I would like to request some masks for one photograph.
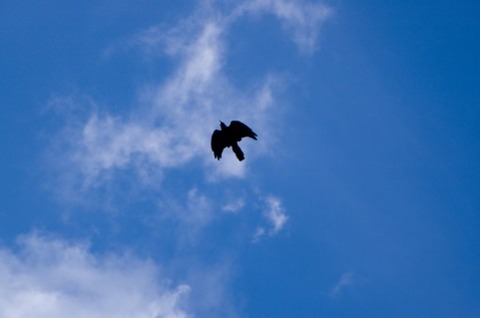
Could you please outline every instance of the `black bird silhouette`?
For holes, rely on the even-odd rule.
[[[241,139],[245,137],[249,137],[257,141],[257,134],[253,132],[251,128],[239,121],[233,120],[235,121],[231,121],[229,126],[226,126],[221,120],[220,123],[221,130],[215,130],[212,135],[211,142],[211,146],[214,156],[218,160],[220,160],[224,148],[228,147],[232,147],[232,149],[239,161],[245,160],[244,154],[238,144]]]

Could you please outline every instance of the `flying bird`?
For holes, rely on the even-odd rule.
[[[232,149],[239,161],[245,160],[244,154],[238,144],[241,139],[245,137],[249,137],[257,141],[257,134],[253,132],[251,128],[239,121],[234,120],[231,121],[229,126],[226,126],[221,120],[220,123],[221,130],[215,130],[212,135],[211,140],[211,146],[214,156],[218,160],[220,160],[223,152],[224,148],[228,147],[232,147]]]

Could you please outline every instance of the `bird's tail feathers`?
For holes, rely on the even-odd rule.
[[[236,156],[239,161],[241,161],[245,159],[244,154],[240,147],[239,147],[237,143],[235,143],[232,145],[232,149]]]

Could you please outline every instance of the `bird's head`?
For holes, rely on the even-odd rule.
[[[228,127],[224,124],[226,123],[223,123],[221,120],[220,122],[220,126],[222,130],[227,128]]]

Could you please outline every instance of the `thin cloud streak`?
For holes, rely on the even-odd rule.
[[[338,296],[343,290],[349,286],[353,285],[354,281],[354,276],[353,272],[346,272],[341,275],[341,276],[339,280],[331,290],[330,295],[333,297]]]
[[[270,235],[274,235],[283,229],[288,219],[286,212],[279,198],[273,196],[269,196],[266,200],[267,205],[267,209],[265,213],[266,218],[270,221],[271,226]]]
[[[255,243],[259,241],[263,237],[268,234],[271,237],[277,235],[285,226],[289,218],[279,198],[272,195],[268,195],[264,200],[266,206],[263,214],[268,223],[268,226],[258,226],[253,235],[252,236],[252,242]]]
[[[238,213],[245,205],[245,200],[242,198],[240,198],[233,201],[229,202],[222,206],[221,210],[230,213]]]
[[[265,234],[265,229],[262,227],[257,227],[257,228],[252,236],[252,243],[256,243],[260,241],[260,240]]]
[[[323,25],[331,16],[333,12],[331,8],[324,4],[320,3],[310,3],[301,1],[279,0],[253,0],[245,2],[236,9],[235,16],[247,15],[272,14],[280,20],[284,29],[289,33],[299,50],[305,53],[312,53],[316,50],[319,34]]]

